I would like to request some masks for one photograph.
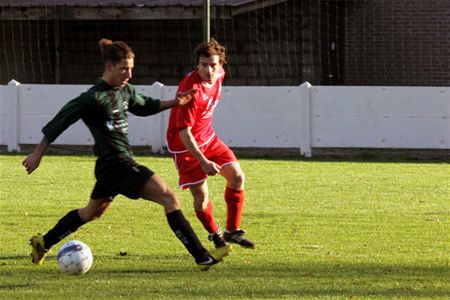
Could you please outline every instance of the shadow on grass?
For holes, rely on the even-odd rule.
[[[4,256],[0,255],[0,262],[4,264],[6,264],[6,261],[11,260],[13,261],[20,260],[24,259],[31,260],[31,256],[29,255],[24,255],[8,256]]]
[[[33,286],[33,284],[0,284],[0,290],[9,290],[22,289],[29,288]]]
[[[227,297],[242,298],[255,297],[259,298],[286,297],[329,297],[342,296],[346,297],[365,296],[387,298],[397,297],[416,298],[431,298],[440,297],[447,298],[450,294],[448,286],[449,270],[447,266],[437,267],[386,265],[376,264],[356,265],[330,265],[316,264],[300,266],[291,266],[287,264],[268,264],[263,266],[251,265],[228,266],[224,263],[208,272],[200,272],[194,276],[201,280],[202,276],[211,280],[212,284],[190,292],[199,297],[220,296],[223,292]],[[177,270],[147,270],[139,267],[139,269],[117,270],[96,270],[97,273],[106,273],[110,276],[116,276],[120,278],[124,275],[135,277],[158,273],[171,273],[170,278],[177,278],[181,281],[185,280],[187,272],[192,274],[192,270],[178,267]],[[228,280],[230,285],[234,285],[232,289],[228,289],[217,294],[210,294],[214,284],[220,283],[226,285],[223,280]],[[173,297],[178,296],[177,292],[173,291]],[[167,295],[171,296],[172,291],[167,291]]]
[[[376,264],[356,265],[330,265],[316,264],[300,266],[292,266],[288,264],[247,265],[231,266],[225,262],[207,272],[193,271],[195,267],[191,268],[179,267],[164,269],[164,262],[161,262],[163,269],[155,270],[143,268],[115,270],[98,268],[93,272],[112,278],[123,279],[124,276],[134,278],[164,274],[168,277],[182,282],[194,274],[193,278],[200,281],[204,277],[212,282],[189,292],[198,297],[219,297],[225,293],[226,297],[237,298],[244,298],[255,297],[259,298],[300,297],[329,297],[342,296],[346,297],[365,296],[387,298],[397,297],[416,298],[431,298],[440,297],[447,298],[450,294],[445,278],[449,279],[449,270],[447,266],[437,267],[386,265]],[[234,287],[225,291],[216,291],[213,286],[217,284],[227,285]],[[176,289],[166,291],[164,295],[176,298],[179,294]]]
[[[279,160],[287,161],[310,162],[340,162],[363,163],[390,163],[427,164],[446,163],[450,164],[450,155],[439,156],[435,157],[419,157],[402,155],[386,156],[379,154],[363,154],[351,156],[316,156],[308,158],[299,155],[281,156],[255,156],[248,154],[238,155],[238,159],[260,160],[275,161],[281,161]]]
[[[207,297],[216,298],[259,298],[342,297],[397,298],[449,298],[450,294],[449,286],[450,270],[447,265],[437,266],[382,264],[376,263],[370,264],[320,263],[300,265],[293,265],[286,263],[243,264],[236,260],[230,259],[207,272],[197,271],[195,265],[191,265],[178,257],[175,261],[169,257],[162,258],[154,255],[138,256],[138,261],[134,257],[97,256],[99,263],[88,273],[73,280],[73,285],[92,280],[107,279],[108,286],[101,286],[101,280],[98,287],[104,297],[122,292],[123,284],[127,285],[127,296],[141,296],[147,293],[154,293],[155,287],[150,282],[156,282],[165,286],[164,297],[169,298],[203,298]],[[25,268],[15,264],[18,268],[3,272],[0,266],[0,274],[20,278],[20,282],[0,285],[0,289],[6,290],[15,289],[19,290],[33,288],[32,283],[38,285],[40,281],[58,280],[59,276],[54,266],[41,269],[28,267]],[[21,256],[0,256],[0,260],[22,260],[29,257]],[[218,284],[223,287],[232,286],[233,288],[217,289]],[[27,278],[39,278],[39,280],[27,280]],[[142,281],[148,284],[143,286]]]
[[[341,154],[337,149],[335,154],[327,154],[317,155],[311,158],[306,158],[298,153],[282,154],[278,155],[277,152],[265,154],[252,154],[252,152],[245,152],[235,151],[239,159],[262,160],[276,161],[280,160],[293,161],[318,162],[358,162],[365,163],[369,162],[378,163],[376,162],[385,163],[450,163],[450,150],[446,149],[442,150],[426,149],[410,150],[374,149],[357,149],[350,154],[345,154],[345,148]],[[91,152],[78,151],[74,150],[65,152],[49,151],[46,156],[69,156],[86,157],[94,162],[96,158]],[[168,154],[138,153],[135,158],[138,160],[143,157],[168,158],[172,157]],[[18,156],[23,159],[27,153],[12,153],[0,151],[0,155],[7,156]]]

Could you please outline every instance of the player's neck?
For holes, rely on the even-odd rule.
[[[202,85],[203,85],[208,88],[210,88],[214,86],[215,82],[215,81],[211,83],[204,81],[202,81]]]
[[[117,89],[121,87],[122,86],[117,86],[117,84],[115,84],[114,80],[111,80],[113,79],[109,77],[104,74],[103,75],[103,76],[99,78],[104,81],[115,89]]]
[[[109,78],[103,74],[104,75],[99,78],[104,81],[110,85],[113,86],[113,85],[111,81],[110,79],[109,81]]]

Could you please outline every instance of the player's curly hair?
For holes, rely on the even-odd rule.
[[[99,41],[98,45],[99,44],[102,56],[104,62],[110,62],[114,64],[118,63],[124,59],[130,59],[136,57],[133,51],[126,43],[121,41],[117,41],[113,42],[114,41],[104,38]]]
[[[226,64],[227,62],[226,48],[213,38],[208,42],[203,42],[197,46],[194,50],[195,59],[195,63],[198,64],[199,62],[200,56],[206,57],[208,58],[213,55],[218,55],[220,64]]]

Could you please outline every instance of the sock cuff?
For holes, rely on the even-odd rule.
[[[181,209],[180,209],[167,213],[166,214],[167,218],[174,217],[172,218],[177,218],[175,217],[182,215],[182,213]]]
[[[225,197],[225,201],[227,202],[231,201],[232,202],[243,202],[244,200],[244,189],[238,191],[228,187],[226,187],[224,195]]]
[[[77,227],[79,227],[85,224],[85,223],[81,218],[80,213],[79,215],[78,209],[75,209],[71,211],[70,210],[69,214],[76,226]]]
[[[225,190],[225,193],[230,193],[239,195],[244,193],[244,189],[240,190],[236,190],[231,188],[227,186]]]
[[[202,209],[201,211],[195,210],[196,214],[201,214],[210,212],[211,214],[213,211],[213,206],[211,201],[209,200],[207,205],[206,208]]]

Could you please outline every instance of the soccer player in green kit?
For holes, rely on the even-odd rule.
[[[201,270],[206,270],[220,261],[232,250],[229,246],[208,251],[204,248],[180,209],[179,203],[175,194],[159,176],[146,167],[136,163],[133,157],[127,135],[128,128],[127,111],[139,116],[148,116],[176,106],[182,106],[189,102],[197,90],[193,90],[178,94],[174,100],[162,101],[139,94],[128,82],[131,78],[134,65],[134,52],[125,42],[103,39],[99,41],[104,63],[104,71],[100,81],[86,92],[64,105],[57,115],[42,128],[44,138],[31,154],[26,157],[22,163],[29,175],[38,167],[47,147],[64,131],[72,124],[81,119],[89,129],[95,139],[94,152],[97,157],[95,169],[96,182],[89,201],[85,207],[72,210],[59,220],[57,224],[44,235],[38,234],[31,238],[33,264],[42,265],[49,249],[84,224],[100,217],[110,206],[115,196],[121,194],[132,199],[141,198],[155,202],[163,206],[170,227],[194,258],[196,263]]]

